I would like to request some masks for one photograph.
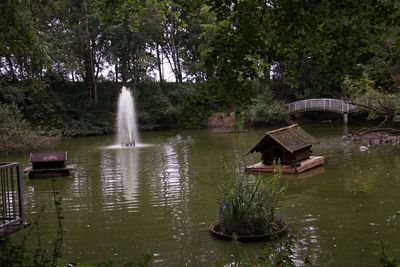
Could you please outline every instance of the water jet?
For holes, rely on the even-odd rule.
[[[116,144],[121,145],[121,147],[132,147],[136,146],[139,142],[139,137],[137,127],[134,98],[131,91],[127,87],[123,86],[120,93],[118,100],[117,117],[117,123],[116,127],[117,129]]]

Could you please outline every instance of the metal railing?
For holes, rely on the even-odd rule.
[[[357,106],[344,100],[338,99],[318,98],[316,99],[309,99],[297,101],[288,104],[288,108],[289,114],[293,114],[308,111],[329,111],[341,113],[349,113],[357,111]]]
[[[24,222],[23,203],[22,178],[20,170],[20,167],[18,163],[0,163],[0,234],[7,232],[9,228],[17,226],[22,226]]]

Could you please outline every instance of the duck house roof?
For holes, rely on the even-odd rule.
[[[39,162],[47,162],[62,161],[66,161],[67,159],[67,152],[46,152],[44,153],[31,153],[30,156],[30,162],[34,163]]]
[[[303,130],[298,124],[294,124],[287,127],[285,127],[275,130],[266,132],[266,133],[258,142],[254,147],[247,152],[247,154],[255,152],[260,152],[264,151],[270,142],[271,139],[278,143],[284,148],[291,153],[293,153],[304,148],[310,147],[314,144],[318,142],[310,135]]]

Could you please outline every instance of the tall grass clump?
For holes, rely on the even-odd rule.
[[[276,207],[278,199],[284,188],[280,182],[281,172],[278,171],[270,177],[259,175],[253,182],[249,179],[250,177],[243,174],[231,174],[225,171],[226,181],[220,189],[221,197],[219,200],[219,207],[218,214],[222,230],[225,234],[241,236],[248,235],[273,234],[280,230],[281,225],[281,221],[279,217],[276,213]]]

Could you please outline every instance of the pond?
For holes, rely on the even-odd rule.
[[[62,249],[63,257],[72,262],[96,262],[112,259],[118,265],[130,260],[137,260],[147,253],[154,255],[154,266],[211,266],[216,263],[223,265],[232,261],[231,255],[238,251],[255,259],[263,250],[263,243],[237,245],[233,243],[214,239],[208,234],[208,226],[216,220],[218,193],[218,186],[222,184],[224,165],[241,172],[245,166],[259,161],[260,155],[246,155],[247,151],[262,137],[267,129],[259,129],[239,134],[213,134],[206,130],[146,132],[141,135],[142,145],[132,149],[113,149],[114,136],[105,136],[68,139],[54,150],[69,152],[69,163],[77,164],[74,177],[58,178],[54,181],[55,190],[62,196],[62,211],[65,217],[63,224],[66,232]],[[344,130],[342,125],[303,125],[304,129],[320,141],[313,149],[315,155],[325,155],[329,161],[326,165],[297,176],[282,176],[282,182],[288,186],[279,203],[279,212],[287,222],[296,237],[295,245],[296,257],[300,262],[306,259],[316,266],[379,266],[378,249],[373,242],[382,240],[394,247],[400,247],[400,239],[398,235],[400,218],[387,223],[387,219],[400,210],[400,147],[391,145],[372,146],[366,151],[360,151],[359,146],[344,144],[341,139]],[[41,213],[40,230],[45,244],[51,243],[56,236],[57,226],[53,197],[53,184],[51,179],[24,179],[25,209],[28,218],[32,223]],[[4,161],[19,161],[23,167],[28,164],[29,153],[0,158]],[[16,234],[20,239],[27,231]]]

